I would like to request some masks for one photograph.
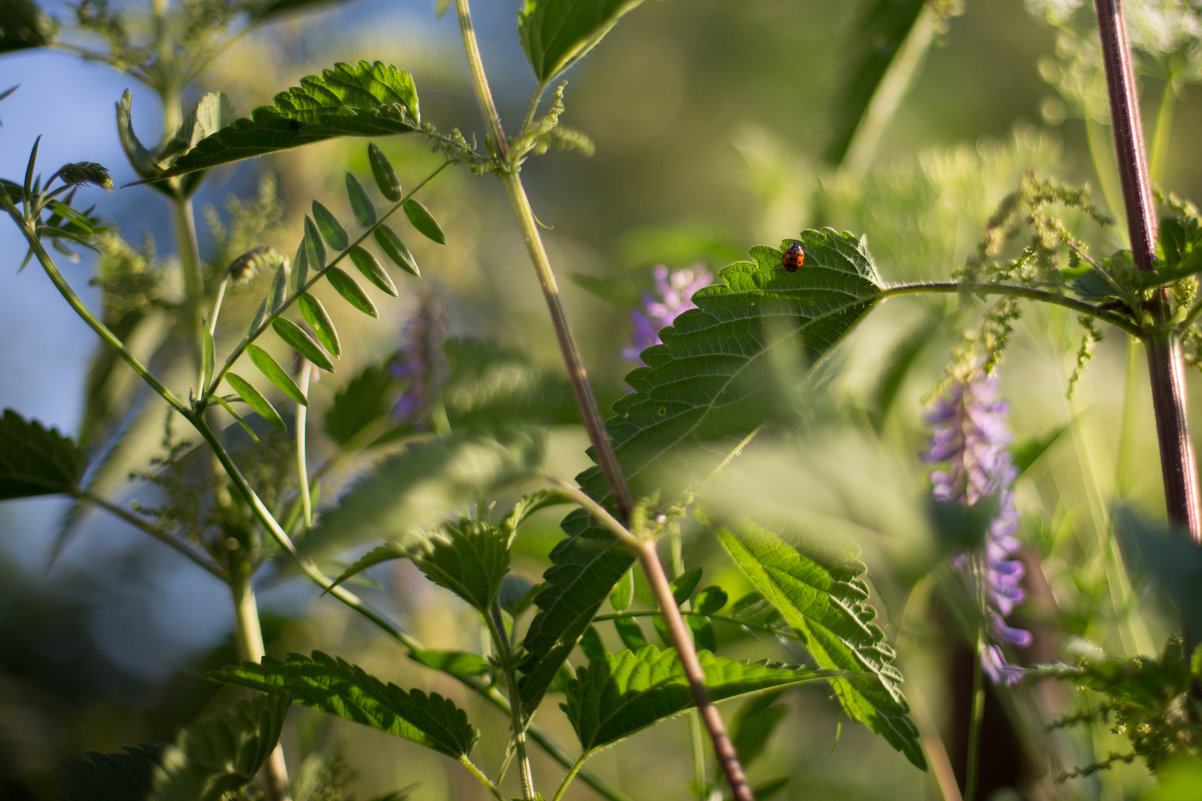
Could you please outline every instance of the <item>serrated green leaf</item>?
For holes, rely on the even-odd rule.
[[[58,25],[54,18],[45,13],[40,6],[30,0],[0,0],[0,53],[11,52],[24,49],[41,47],[52,43],[57,36]]]
[[[829,538],[822,541],[799,535],[791,545],[772,532],[746,521],[737,531],[718,530],[719,540],[742,572],[794,630],[820,667],[862,675],[832,679],[832,686],[846,713],[878,734],[920,768],[926,769],[916,727],[909,717],[909,709],[900,688],[902,674],[892,665],[893,651],[885,642],[883,632],[871,622],[876,613],[867,602],[868,590],[860,576],[864,571],[856,546]]]
[[[525,8],[519,14],[519,34],[521,42],[540,84],[546,85],[557,75],[583,56],[605,36],[621,16],[637,7],[643,0],[526,0]]]
[[[358,375],[349,381],[343,389],[336,393],[324,419],[325,430],[337,444],[345,446],[368,428],[381,428],[383,423],[391,423],[390,414],[395,398],[393,394],[398,384],[384,365],[369,365]]]
[[[281,317],[272,321],[272,327],[279,337],[305,358],[320,368],[329,372],[333,372],[333,365],[329,357],[321,347],[312,337],[296,324],[286,318]],[[308,296],[302,295],[302,299]]]
[[[122,753],[107,753],[87,752],[84,759],[69,761],[58,770],[60,801],[142,801],[149,794],[153,775],[163,752],[168,746],[164,744],[125,746]]]
[[[354,174],[348,171],[346,175],[346,187],[349,203],[356,221],[362,226],[369,227],[377,221],[377,211],[374,204],[361,183]]]
[[[538,473],[542,459],[541,442],[526,433],[512,433],[505,439],[465,436],[419,441],[377,465],[374,470],[344,494],[336,505],[324,512],[318,524],[296,540],[302,556],[318,559],[365,542],[387,540],[403,548],[428,547],[432,535],[429,529],[449,515],[482,497],[489,497]]]
[[[752,260],[733,263],[720,271],[719,282],[694,294],[698,308],[678,316],[673,325],[661,332],[663,344],[643,351],[644,366],[627,376],[633,392],[615,403],[615,416],[606,423],[620,463],[636,498],[658,489],[672,495],[693,476],[703,476],[715,468],[727,453],[785,404],[771,401],[774,364],[802,372],[817,363],[881,297],[880,283],[864,239],[827,229],[802,231],[801,240],[807,254],[805,269],[790,274],[782,268],[780,247],[753,247]],[[567,537],[553,549],[542,592],[535,600],[541,612],[531,621],[523,646],[531,656],[524,665],[520,688],[524,708],[534,708],[614,584],[633,563],[633,553],[583,512],[573,512],[562,523]],[[577,477],[581,487],[598,501],[612,508],[611,496],[600,470],[594,467]]]
[[[359,246],[353,246],[347,254],[354,265],[372,284],[392,297],[398,297],[399,293],[391,278],[371,253]]]
[[[578,670],[568,689],[563,707],[585,751],[589,752],[616,742],[658,721],[674,716],[694,706],[691,690],[674,651],[648,645],[638,650],[604,654]],[[764,662],[738,662],[700,650],[698,657],[712,701],[719,701],[755,692],[792,686],[827,678],[829,673],[806,667]]]
[[[165,749],[152,778],[152,789],[146,801],[222,801],[239,792],[251,782],[278,742],[285,715],[291,701],[286,694],[273,693],[242,702],[200,720],[181,731],[174,744]]]
[[[326,243],[335,251],[345,250],[349,245],[349,238],[345,229],[328,209],[315,199],[312,203],[312,210],[317,227]]]
[[[36,421],[25,419],[12,409],[5,409],[0,422],[0,500],[4,500],[64,493],[69,494],[76,490],[86,467],[82,453],[76,443],[53,428],[47,429]]]
[[[467,755],[479,734],[468,722],[466,714],[451,701],[437,694],[427,694],[417,690],[404,690],[394,684],[386,684],[356,666],[315,650],[310,657],[292,653],[282,660],[265,656],[261,664],[249,663],[224,668],[208,673],[208,677],[218,681],[265,691],[282,691],[291,695],[295,701],[315,709],[383,731],[430,748],[453,758]]]
[[[442,399],[448,418],[457,430],[465,427],[475,430],[503,430],[519,420],[538,424],[553,423],[571,424],[578,421],[579,414],[569,382],[561,372],[536,365],[527,354],[489,342],[474,340],[448,340],[444,346],[449,372],[442,388]]]
[[[307,405],[307,399],[293,380],[274,358],[257,345],[252,344],[247,346],[247,352],[252,362],[264,376],[294,401],[302,405]]]
[[[248,118],[241,118],[204,139],[157,177],[165,178],[342,136],[377,136],[415,132],[420,125],[417,95],[411,77],[403,70],[378,62],[360,61],[356,66],[339,63],[319,75],[302,78],[300,86],[276,95],[274,105],[257,107]]]
[[[373,302],[352,277],[338,267],[330,267],[325,274],[327,279],[336,292],[355,308],[373,318],[378,317],[378,312]]]
[[[381,149],[373,143],[369,143],[368,148],[369,163],[378,188],[387,200],[394,202],[400,201],[402,193],[401,183],[391,163]]]
[[[328,314],[318,299],[306,293],[297,298],[297,303],[303,318],[313,331],[323,347],[335,358],[339,358],[341,354],[341,346],[339,337],[336,329]]]
[[[396,233],[386,225],[382,224],[374,230],[373,235],[378,245],[391,260],[403,269],[420,278],[420,271],[416,262],[408,248]]]
[[[410,199],[405,201],[402,207],[405,214],[414,228],[428,238],[439,244],[446,244],[445,236],[437,222],[423,204],[414,199]]]
[[[453,592],[483,614],[488,614],[491,603],[498,596],[502,581],[508,570],[510,558],[506,533],[488,522],[461,517],[442,524],[428,551],[413,555],[414,562],[431,581]]]
[[[281,431],[286,430],[286,426],[282,418],[271,404],[254,386],[238,375],[232,372],[225,373],[225,379],[230,386],[244,402],[274,427]]]

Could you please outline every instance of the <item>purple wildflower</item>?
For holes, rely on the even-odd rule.
[[[670,324],[683,312],[696,307],[691,298],[696,291],[712,283],[713,277],[704,266],[697,264],[692,267],[682,268],[670,272],[666,266],[661,265],[654,268],[655,291],[643,294],[643,307],[632,313],[634,328],[631,339],[631,347],[621,350],[621,356],[637,365],[643,365],[640,355],[643,350],[661,342],[659,334],[662,329]]]
[[[1025,572],[1022,562],[1013,557],[1020,546],[1015,536],[1019,521],[1013,488],[1018,472],[1007,449],[1011,437],[1005,419],[1007,405],[997,399],[997,377],[977,373],[966,381],[956,383],[926,418],[933,430],[930,449],[923,461],[947,464],[947,469],[931,472],[935,500],[972,506],[986,498],[996,498],[997,512],[989,526],[981,554],[959,557],[955,563],[966,570],[985,595],[986,632],[981,644],[982,667],[995,683],[1013,683],[1021,677],[1022,669],[1007,662],[1000,646],[1028,647],[1032,634],[1006,625],[1005,619],[1025,597],[1020,584]]]
[[[415,313],[406,322],[402,332],[402,342],[390,366],[392,376],[397,379],[407,379],[408,383],[393,408],[392,416],[398,423],[408,423],[417,430],[425,429],[430,421],[430,404],[439,391],[445,378],[446,366],[443,345],[446,334],[446,305],[441,299],[433,295],[425,295]]]

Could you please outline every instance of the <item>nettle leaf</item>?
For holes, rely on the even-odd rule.
[[[71,494],[78,488],[86,466],[84,458],[77,443],[52,428],[47,429],[35,420],[27,420],[12,409],[6,409],[0,419],[0,500],[4,500],[55,494]]]
[[[430,550],[412,557],[422,572],[435,583],[453,592],[483,614],[488,614],[489,607],[500,591],[502,581],[508,571],[510,558],[507,533],[488,522],[462,517],[439,526],[440,536],[432,540]]]
[[[516,432],[504,438],[457,436],[413,442],[404,451],[388,458],[343,495],[334,507],[325,511],[318,524],[297,540],[298,549],[306,558],[319,558],[365,542],[386,540],[406,548],[426,545],[430,540],[429,529],[454,512],[483,497],[491,497],[539,472],[542,459],[542,443],[531,434]]]
[[[320,74],[301,79],[301,84],[275,96],[273,105],[254,109],[249,118],[241,118],[204,139],[157,177],[164,178],[343,136],[379,136],[415,132],[420,126],[418,100],[412,79],[407,72],[381,62],[360,61],[356,66],[340,63]]]
[[[425,206],[413,198],[405,201],[402,207],[405,214],[414,228],[431,240],[439,244],[446,244],[446,238],[440,226]]]
[[[87,752],[84,759],[71,761],[59,769],[59,797],[61,801],[143,801],[149,793],[154,772],[159,763],[167,744],[155,744],[123,747],[123,753],[107,753]]]
[[[369,429],[385,428],[392,429],[395,425],[389,417],[395,399],[394,395],[398,384],[385,365],[369,365],[336,393],[324,419],[325,432],[339,445],[346,446],[356,437]]]
[[[819,361],[881,297],[880,282],[864,239],[827,229],[803,231],[801,239],[807,255],[804,268],[791,274],[782,268],[780,248],[760,246],[751,249],[752,260],[733,263],[720,271],[719,282],[694,294],[698,308],[684,313],[660,335],[664,343],[642,352],[645,366],[627,376],[633,392],[615,403],[615,416],[606,423],[619,460],[636,498],[661,488],[672,493],[671,476],[683,484],[716,468],[726,455],[775,412],[768,392],[777,365],[801,371]],[[520,686],[524,707],[533,709],[615,583],[634,562],[634,554],[582,511],[575,511],[562,522],[567,537],[553,548],[543,590],[535,600],[539,610],[528,630],[523,646],[532,656],[524,665]],[[579,485],[594,498],[612,508],[612,498],[600,470],[595,467],[578,476]]]
[[[580,59],[602,39],[624,14],[638,6],[643,0],[527,0],[524,9],[520,12],[518,25],[520,40],[540,84],[546,85],[558,74]]]
[[[239,397],[253,410],[270,423],[274,427],[282,431],[286,430],[286,426],[281,416],[271,403],[250,383],[238,375],[232,372],[227,372],[224,377],[226,381]]]
[[[251,361],[260,371],[263,375],[290,398],[299,404],[307,406],[308,402],[306,398],[294,381],[275,359],[259,346],[252,344],[247,347],[246,351]]]
[[[378,261],[370,252],[359,246],[354,246],[348,252],[348,256],[357,269],[374,285],[380,290],[393,297],[398,297],[399,293],[391,278]]]
[[[465,426],[483,430],[503,429],[518,421],[537,423],[575,423],[579,415],[569,383],[560,371],[552,371],[534,364],[528,355],[495,343],[470,340],[447,340],[444,346],[449,372],[442,388],[442,399],[449,419],[456,430]]]
[[[867,601],[869,591],[861,576],[866,568],[857,558],[859,549],[849,541],[798,535],[789,542],[751,522],[743,522],[736,531],[719,529],[718,539],[751,583],[791,626],[820,667],[858,675],[831,679],[832,688],[847,714],[881,736],[919,768],[926,768],[915,726],[908,716],[909,708],[900,689],[902,676],[892,663],[894,653],[873,621],[876,612]]]
[[[448,699],[416,690],[404,690],[394,684],[386,684],[355,665],[315,650],[309,658],[292,652],[283,660],[265,656],[260,665],[249,662],[212,671],[205,676],[217,681],[269,692],[278,691],[286,692],[298,703],[417,743],[454,758],[467,755],[479,734],[469,723],[465,712]]]
[[[694,707],[694,700],[687,680],[675,652],[648,645],[638,650],[604,654],[577,670],[575,678],[569,683],[564,708],[585,752],[590,752],[616,742],[658,721],[671,717]],[[806,667],[764,662],[748,663],[716,656],[707,651],[699,651],[698,656],[710,696],[715,701],[766,690],[783,688],[826,678],[829,673]]]
[[[306,359],[327,372],[333,372],[333,363],[317,342],[297,324],[281,316],[272,322],[272,327],[278,336]],[[324,310],[315,299],[309,298],[308,305],[300,301],[310,296],[301,295],[297,302],[301,305],[303,315],[306,308],[319,324],[324,324],[327,337],[333,329],[328,317],[324,315]],[[312,314],[314,310],[320,310],[321,317]]]
[[[153,776],[152,789],[146,801],[223,801],[250,783],[270,754],[278,741],[290,700],[286,695],[275,693],[239,703],[181,730],[174,744],[165,749]]]

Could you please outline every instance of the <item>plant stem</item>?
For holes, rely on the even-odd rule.
[[[972,702],[969,725],[969,739],[967,747],[967,758],[964,801],[976,801],[976,788],[978,784],[982,725],[984,712],[985,690],[983,682],[983,670],[980,655],[984,631],[983,626],[978,629],[976,644],[976,654],[973,660]]]
[[[130,525],[135,527],[162,543],[174,549],[206,571],[217,578],[226,581],[226,572],[205,553],[190,543],[173,536],[166,531],[127,509],[85,489],[76,493],[75,497],[80,500],[85,500],[104,509]]]
[[[552,801],[561,801],[569,785],[590,754],[586,753],[580,756],[572,766],[565,776]]]
[[[639,559],[656,599],[672,642],[689,683],[691,692],[699,714],[709,731],[720,766],[728,781],[735,801],[754,801],[754,796],[734,747],[721,718],[709,695],[702,670],[688,630],[680,613],[652,541],[641,543],[638,553]]]
[[[1117,0],[1095,0],[1112,116],[1116,149],[1133,259],[1139,270],[1155,273],[1155,246],[1157,223],[1154,215],[1130,52],[1121,5]],[[1145,337],[1154,411],[1159,442],[1167,512],[1170,521],[1185,528],[1194,542],[1202,543],[1202,518],[1198,478],[1187,421],[1183,356],[1179,340],[1173,333],[1157,331]],[[1150,312],[1157,323],[1167,322],[1167,290],[1161,290],[1150,301]]]
[[[526,717],[522,710],[517,690],[518,682],[513,651],[505,628],[498,598],[494,598],[486,616],[490,633],[494,642],[500,653],[501,665],[510,695],[510,714],[514,748],[518,762],[521,786],[524,801],[535,801],[536,797],[531,766],[526,746]]]

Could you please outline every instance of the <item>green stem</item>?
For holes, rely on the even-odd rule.
[[[459,25],[473,86],[488,132],[488,140],[490,151],[494,157],[504,162],[508,157],[508,144],[488,85],[470,16],[468,0],[456,0]]]
[[[975,654],[973,660],[972,703],[969,725],[969,739],[967,748],[966,787],[963,797],[964,801],[975,801],[979,774],[980,750],[980,742],[984,712],[985,691],[983,679],[983,670],[980,656],[984,630],[982,625],[978,631]]]
[[[921,282],[893,285],[882,288],[880,294],[882,299],[897,296],[916,294],[942,294],[965,293],[980,295],[1000,295],[1035,300],[1064,307],[1108,323],[1138,338],[1144,338],[1148,333],[1125,317],[1077,299],[1054,292],[1021,285],[946,281],[942,282]]]
[[[505,627],[498,599],[494,598],[486,616],[490,634],[499,652],[501,662],[501,666],[510,695],[510,717],[513,734],[513,744],[518,762],[521,786],[524,801],[536,801],[536,796],[531,766],[526,746],[526,735],[527,721],[520,704],[518,689],[518,680],[513,651]]]
[[[563,779],[557,791],[553,797],[552,801],[561,801],[568,787],[591,753],[584,753],[577,759]]]
[[[298,403],[294,422],[298,484],[305,528],[310,528],[313,524],[313,512],[307,464],[307,445],[306,441],[307,417],[307,405]],[[309,388],[313,366],[303,359],[301,369],[298,379],[299,388],[303,396],[308,397]]]
[[[504,797],[500,790],[493,781],[476,766],[467,755],[460,755],[459,761],[480,783],[486,787],[492,796],[500,801],[505,801]]]
[[[198,376],[203,367],[203,301],[204,289],[196,235],[193,207],[190,199],[177,194],[171,202],[176,235],[176,241],[184,286],[186,321],[194,367]]]
[[[228,580],[225,571],[214,561],[202,551],[189,543],[173,536],[166,531],[127,509],[111,502],[106,499],[83,488],[73,497],[91,502],[164,544],[174,549],[209,573],[223,581]]]

